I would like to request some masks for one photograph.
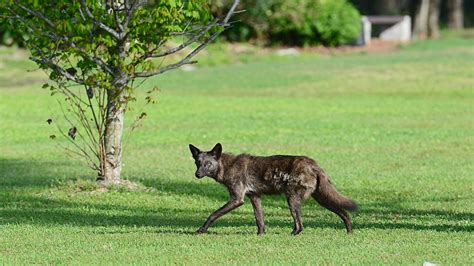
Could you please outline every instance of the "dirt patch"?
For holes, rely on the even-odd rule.
[[[70,180],[65,182],[61,182],[57,184],[53,190],[60,191],[64,191],[69,193],[72,195],[80,193],[84,193],[93,195],[96,194],[100,194],[110,192],[153,192],[157,190],[154,188],[147,187],[140,183],[133,182],[128,180],[121,180],[112,182],[85,180],[79,179],[77,180]]]
[[[317,47],[303,48],[302,51],[307,51],[324,54],[347,53],[388,53],[396,51],[400,49],[400,46],[404,43],[395,41],[388,41],[377,39],[372,39],[370,44],[363,46],[350,46],[328,47],[322,47],[324,46]]]
[[[349,45],[334,47],[315,46],[311,47],[281,47],[275,48],[261,47],[249,44],[239,43],[228,44],[225,48],[231,55],[264,55],[275,54],[279,56],[286,56],[297,55],[303,53],[332,54],[370,53],[388,53],[398,51],[404,43],[396,41],[388,41],[377,39],[372,39],[370,45],[360,46],[355,46]]]

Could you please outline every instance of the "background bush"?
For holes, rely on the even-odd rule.
[[[360,32],[360,15],[358,10],[344,0],[326,0],[321,6],[319,10],[318,18],[315,22],[315,34],[319,36],[319,40],[326,45],[333,46],[347,43],[352,41],[357,38]]]
[[[237,21],[231,29],[223,34],[228,41],[246,41],[253,39],[260,43],[273,44],[296,45],[321,44],[333,46],[348,43],[357,37],[360,29],[360,16],[358,11],[349,3],[345,0],[262,0],[258,1],[242,0],[240,8],[246,11],[236,17]],[[219,15],[227,10],[231,1],[225,0],[213,0],[212,6],[214,14]]]

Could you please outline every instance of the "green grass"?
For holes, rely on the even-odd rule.
[[[31,64],[20,57],[8,56],[13,50],[0,48],[0,263],[5,264],[116,264],[159,264],[168,263],[191,264],[405,264],[420,265],[425,261],[441,264],[473,264],[474,222],[473,187],[474,159],[474,52],[473,39],[452,38],[444,40],[416,43],[403,47],[400,51],[386,54],[317,55],[307,54],[291,57],[262,56],[244,63],[201,67],[191,72],[175,71],[148,81],[143,86],[159,85],[158,103],[148,108],[148,119],[126,142],[123,177],[141,183],[156,190],[140,192],[115,191],[97,194],[86,180],[93,180],[94,174],[77,161],[66,157],[48,137],[57,131],[46,123],[46,118],[58,116],[57,104],[47,91],[40,89],[44,75]],[[220,141],[226,151],[260,154],[304,154],[315,158],[333,178],[338,189],[358,202],[361,210],[352,215],[355,234],[347,235],[339,218],[309,199],[303,207],[304,232],[296,237],[290,236],[292,221],[284,198],[280,196],[265,197],[263,201],[267,230],[266,236],[257,237],[251,207],[248,203],[217,221],[206,236],[192,234],[212,212],[228,199],[225,189],[210,179],[198,180],[193,176],[194,168],[187,146],[191,142],[205,150]],[[138,96],[140,100],[128,117],[140,112],[145,89]]]

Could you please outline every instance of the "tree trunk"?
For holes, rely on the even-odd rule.
[[[454,29],[462,29],[464,26],[463,19],[464,21],[463,14],[463,0],[448,0],[448,27]]]
[[[122,181],[120,177],[122,166],[122,137],[124,126],[124,119],[125,107],[123,103],[122,87],[118,87],[121,88],[107,93],[108,102],[107,109],[105,130],[103,138],[105,157],[101,162],[102,173],[99,174],[98,180],[110,183],[118,184]]]
[[[439,16],[440,0],[431,0],[430,3],[429,9],[428,28],[428,36],[433,39],[436,39],[440,37],[439,24]]]
[[[126,105],[125,94],[124,90],[129,81],[127,75],[123,70],[124,68],[122,64],[126,59],[125,47],[128,40],[124,39],[119,41],[115,49],[116,53],[120,59],[119,64],[114,67],[114,79],[112,83],[112,89],[107,90],[107,109],[105,129],[103,143],[105,155],[105,160],[100,160],[102,172],[97,179],[106,183],[121,184],[122,156],[122,138],[124,126],[124,116]]]
[[[424,39],[427,37],[428,23],[429,8],[430,4],[430,0],[420,0],[415,15],[415,20],[413,32],[413,39]]]

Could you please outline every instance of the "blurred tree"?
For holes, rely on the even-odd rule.
[[[429,12],[428,23],[428,37],[431,38],[436,39],[440,37],[439,24],[440,5],[441,1],[439,0],[430,0]]]
[[[429,10],[430,0],[419,0],[419,3],[415,14],[414,23],[413,35],[413,39],[422,39],[426,38],[428,25],[427,21],[428,21]]]
[[[439,20],[440,0],[419,0],[415,15],[415,19],[413,33],[413,39],[438,38],[440,37],[439,28]]]
[[[448,26],[449,28],[458,29],[462,29],[464,25],[463,21],[464,19],[463,0],[448,0]]]

